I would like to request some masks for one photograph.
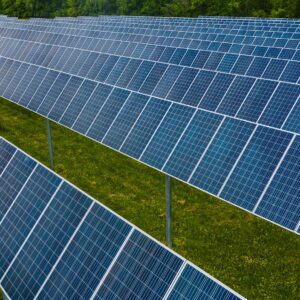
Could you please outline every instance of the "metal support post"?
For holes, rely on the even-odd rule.
[[[167,175],[166,176],[166,185],[165,189],[166,193],[166,238],[168,246],[168,247],[172,248],[172,194],[171,177]]]
[[[51,169],[54,169],[54,158],[53,149],[52,138],[51,125],[49,119],[46,119],[46,125],[47,131],[48,143],[49,153],[50,163]]]

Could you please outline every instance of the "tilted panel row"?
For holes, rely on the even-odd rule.
[[[0,183],[1,188],[0,233],[0,283],[6,295],[12,299],[150,299],[197,299],[205,297],[212,299],[242,299],[242,297],[195,266],[161,244],[57,175],[0,137]]]

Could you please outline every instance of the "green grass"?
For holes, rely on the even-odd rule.
[[[299,299],[300,291],[300,238],[294,234],[180,182],[173,180],[174,236],[174,250],[190,260],[249,299]],[[60,126],[53,124],[52,128],[55,157],[55,171],[157,239],[165,243],[165,211],[164,176],[158,172],[118,153]],[[49,165],[45,120],[37,115],[0,98],[0,134],[7,139],[43,163]]]

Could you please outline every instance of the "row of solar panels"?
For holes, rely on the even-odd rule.
[[[226,38],[225,42],[245,43],[251,45],[259,45],[279,47],[293,47],[295,50],[299,44],[299,33],[295,32],[277,31],[268,31],[262,30],[258,31],[248,30],[241,30],[229,28],[225,28],[221,25],[222,28],[214,28],[213,26],[201,27],[198,31],[180,30],[172,25],[172,30],[166,30],[161,28],[157,29],[153,29],[141,28],[140,24],[134,24],[130,28],[126,23],[122,23],[122,26],[112,25],[110,22],[108,26],[100,25],[90,25],[86,24],[78,25],[79,24],[61,22],[57,23],[52,21],[27,22],[14,20],[1,20],[2,23],[8,24],[17,24],[21,28],[29,29],[31,28],[45,30],[45,27],[54,32],[60,31],[63,27],[69,30],[65,33],[74,33],[74,29],[80,30],[83,35],[92,34],[91,37],[96,37],[101,32],[105,32],[107,37],[112,34],[123,33],[140,35],[140,41],[146,38],[145,37],[153,35],[162,38],[180,38],[185,40],[185,44],[189,45],[187,42],[191,40],[195,43],[199,40],[218,41],[222,41]],[[245,36],[249,36],[246,39]]]
[[[240,296],[207,274],[156,241],[58,176],[0,137],[0,208],[0,275],[1,285],[10,298],[15,299],[203,299],[242,299]]]
[[[179,104],[151,97],[79,77],[39,67],[2,58],[0,94],[8,99],[78,132],[188,183],[220,197],[236,205],[272,221],[295,232],[299,232],[299,180],[295,174],[299,168],[299,153],[300,137],[287,132],[262,126]]]
[[[211,111],[256,123],[284,129],[291,132],[300,133],[300,121],[298,117],[300,108],[300,85],[238,75],[232,75],[244,68],[244,63],[238,60],[233,67],[231,75],[209,70],[208,65],[213,64],[214,59],[209,56],[206,62],[201,52],[193,60],[192,67],[198,66],[204,62],[205,71],[187,67],[181,67],[170,64],[139,59],[130,59],[130,54],[125,57],[114,55],[99,54],[94,52],[64,47],[60,47],[11,39],[2,39],[0,54],[4,57],[25,62],[78,76],[125,89],[128,93],[134,91],[142,94],[156,97]],[[291,82],[299,81],[300,69],[295,61],[287,61],[283,64],[278,60],[271,60],[264,66],[261,60],[254,60],[252,68],[247,66],[248,72],[252,72],[260,77],[266,76],[276,79],[281,78]],[[6,75],[7,80],[11,79],[10,75],[18,72],[17,64],[2,64],[2,76]],[[187,61],[190,57],[186,52],[180,56],[182,61]],[[173,53],[169,61],[177,60],[180,55]],[[266,69],[261,76],[263,68]],[[281,101],[285,97],[287,101]]]

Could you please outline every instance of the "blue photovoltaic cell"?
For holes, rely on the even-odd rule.
[[[9,98],[12,100],[19,103],[22,98],[22,96],[24,92],[33,78],[38,69],[38,67],[34,66],[30,66],[26,73],[18,85],[15,89],[11,97]]]
[[[2,222],[0,226],[0,278],[1,278],[21,246],[25,240],[27,236],[56,190],[61,180],[55,175],[46,169],[40,166],[38,166],[34,172]]]
[[[116,85],[121,87],[126,88],[135,73],[139,67],[142,61],[137,59],[132,59],[128,64],[124,70],[117,83],[116,84]]]
[[[229,74],[218,73],[214,79],[199,105],[200,108],[202,108],[213,111],[217,108],[218,105],[226,93],[227,90],[234,78],[234,76]]]
[[[22,249],[9,269],[1,284],[12,299],[32,299],[41,286],[66,245],[85,214],[92,201],[80,192],[65,182],[61,187],[49,206],[27,240]]]
[[[186,181],[189,177],[206,148],[213,136],[221,122],[224,117],[208,112],[202,111],[198,111],[191,122],[181,138],[178,144],[175,148],[166,165],[163,170],[164,171],[176,177]]]
[[[175,51],[175,48],[167,47],[166,47],[163,52],[159,59],[160,62],[169,62],[170,59],[173,55]]]
[[[116,83],[123,72],[130,60],[130,59],[125,57],[121,57],[115,65],[111,72],[110,73],[106,80],[106,83],[114,85]]]
[[[217,194],[236,161],[254,129],[255,125],[247,122],[233,119],[225,119],[225,120],[200,163],[196,169],[190,181],[189,182],[194,185],[213,194]]]
[[[270,59],[262,57],[255,57],[251,65],[246,74],[246,75],[250,76],[259,77],[262,75],[270,60]]]
[[[59,74],[59,75],[44,99],[37,111],[41,114],[46,116],[49,112],[66,85],[68,81],[70,78],[70,76],[65,74]]]
[[[145,61],[140,65],[140,66],[131,80],[128,86],[128,89],[136,91],[138,91],[148,75],[152,68],[154,64],[153,62]]]
[[[180,64],[180,62],[183,58],[183,57],[185,54],[187,50],[188,49],[178,48],[177,48],[169,61],[169,63],[174,64]]]
[[[73,129],[81,133],[85,134],[93,122],[99,111],[100,111],[111,92],[113,88],[109,86],[103,84],[99,84],[96,88],[85,106],[82,110],[77,119],[72,127],[72,129]]]
[[[229,178],[229,179],[220,195],[223,198],[248,210],[252,211],[261,194],[277,165],[278,164],[292,137],[292,134],[274,129],[259,126],[254,134],[241,158]]]
[[[15,151],[14,147],[7,143],[3,140],[0,137],[0,155],[1,153],[0,160],[0,176],[4,170],[11,159],[15,152]]]
[[[284,60],[272,59],[268,65],[265,71],[262,76],[263,78],[277,80],[280,76],[287,62],[288,61]]]
[[[237,74],[241,74],[241,75],[245,74],[249,67],[253,59],[253,57],[251,56],[245,56],[241,55],[236,62],[231,72]]]
[[[48,70],[43,68],[39,68],[32,79],[30,83],[26,88],[26,89],[19,102],[21,105],[26,107],[31,100],[33,95],[34,95],[41,82],[42,82],[48,71]]]
[[[138,231],[134,231],[132,235],[97,293],[95,299],[162,299],[177,273],[183,261],[178,257]]]
[[[280,80],[295,83],[299,80],[300,76],[300,62],[293,61],[289,61],[289,62],[287,66],[283,72],[280,78]]]
[[[299,119],[300,111],[300,98],[298,98],[298,99],[295,106],[285,122],[283,127],[284,129],[299,133],[300,133],[300,117]]]
[[[184,56],[180,63],[181,65],[186,66],[191,66],[194,60],[198,53],[198,51],[196,50],[187,50],[187,51]]]
[[[179,66],[170,65],[159,82],[155,89],[153,93],[154,96],[158,97],[165,98],[169,92],[183,68]]]
[[[277,86],[277,82],[273,81],[263,80],[257,80],[254,85],[250,92],[245,101],[238,112],[237,117],[255,122],[256,122],[267,103],[272,94]]]
[[[198,104],[202,98],[213,79],[216,73],[209,71],[201,70],[198,74],[194,81],[187,92],[183,100],[182,99],[182,103],[187,104],[193,106],[198,106]]]
[[[226,94],[219,105],[217,109],[217,112],[223,113],[232,116],[234,116],[243,102],[248,93],[253,85],[255,81],[255,79],[253,78],[237,76],[234,80],[232,84],[229,88]]]
[[[104,82],[110,73],[112,69],[115,65],[118,60],[118,58],[120,57],[111,55],[108,58],[103,66],[95,79],[96,80],[102,82]]]
[[[292,84],[284,83],[280,83],[276,91],[272,97],[260,119],[259,118],[259,123],[265,124],[274,127],[281,128],[282,125],[291,109],[298,98],[300,94],[300,86]]]
[[[2,95],[14,76],[16,75],[21,64],[22,63],[17,62],[13,62],[13,63],[8,71],[2,79],[1,77],[0,88],[0,95]]]
[[[97,85],[96,83],[88,80],[85,80],[73,99],[69,106],[67,108],[59,122],[64,125],[68,127],[72,127],[73,123],[74,123],[81,111],[83,107],[88,101],[95,88]]]
[[[296,227],[300,219],[300,201],[299,203],[300,192],[299,188],[300,184],[300,138],[298,135],[287,153],[287,154],[279,168],[266,192],[257,208],[256,213],[283,226],[292,230],[296,229]]]
[[[73,98],[81,85],[83,81],[84,80],[78,77],[71,77],[71,78],[56,101],[48,115],[49,118],[56,121],[59,121],[62,115]]]
[[[99,205],[94,205],[91,211],[70,244],[39,295],[38,299],[89,299],[99,283],[129,233],[131,226]]]
[[[27,107],[34,111],[36,111],[43,101],[46,95],[54,82],[59,74],[58,72],[50,70],[43,81],[40,85],[33,97],[29,103]]]
[[[104,139],[103,142],[105,144],[116,149],[119,149],[127,135],[139,116],[146,104],[150,97],[140,94],[132,93],[129,97],[121,111],[109,130]]]
[[[85,61],[82,65],[79,71],[78,70],[78,75],[92,79],[95,79],[106,60],[107,59],[107,55],[103,55],[96,53],[91,52]]]
[[[11,97],[19,83],[27,71],[29,67],[29,65],[27,64],[22,64],[13,78],[10,82],[2,96],[3,96],[8,99],[11,99]]]
[[[152,139],[141,158],[142,161],[154,167],[161,169],[176,143],[187,125],[193,114],[195,109],[177,104],[174,104],[170,109]]]
[[[200,51],[196,57],[192,65],[192,67],[199,68],[203,68],[203,67],[205,64],[211,53],[212,52],[206,51]]]
[[[168,298],[170,300],[182,300],[213,299],[236,300],[240,298],[217,282],[213,280],[190,265],[186,265],[186,266],[177,281]]]
[[[166,101],[160,100],[155,98],[151,98],[138,120],[132,129],[130,133],[126,139],[123,146],[122,145],[121,151],[133,157],[138,158],[141,154],[162,119],[170,105],[170,103]]]
[[[29,158],[22,153],[18,151],[14,156],[0,178],[0,208],[1,206],[0,215],[0,220],[1,220],[19,192],[23,186],[29,176],[33,170],[36,164],[33,160]]]
[[[160,80],[168,66],[167,64],[156,63],[151,71],[145,80],[141,87],[139,91],[142,93],[143,93],[151,95],[154,89]]]
[[[186,93],[186,92],[190,86],[198,72],[198,70],[196,69],[188,68],[184,68],[180,74],[174,85],[167,96],[167,99],[172,100],[178,102],[180,102]]]
[[[86,134],[88,136],[96,140],[101,141],[107,131],[122,107],[131,92],[121,89],[115,88],[112,92],[100,111],[90,128]]]
[[[230,71],[238,58],[238,55],[234,54],[226,54],[222,60],[219,66],[218,67],[218,71],[226,72],[230,72]]]
[[[212,52],[205,64],[204,67],[206,69],[212,70],[216,70],[222,59],[224,55],[224,53],[214,52]]]

